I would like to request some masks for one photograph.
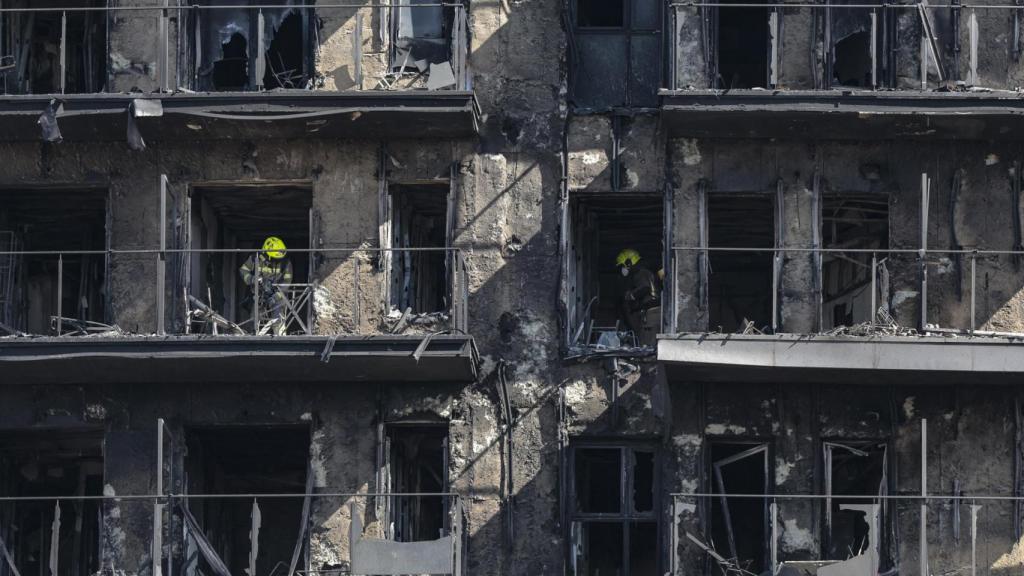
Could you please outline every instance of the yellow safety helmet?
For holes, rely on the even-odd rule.
[[[286,249],[285,243],[278,237],[274,236],[270,236],[263,242],[263,251],[270,259],[281,259],[285,257]]]
[[[634,266],[641,260],[640,254],[634,249],[628,248],[621,251],[616,258],[616,265],[621,266],[625,265]]]

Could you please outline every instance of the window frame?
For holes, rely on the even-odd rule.
[[[211,10],[206,6],[221,5],[215,0],[204,0],[188,10],[184,25],[186,37],[178,51],[179,64],[178,71],[184,73],[187,78],[178,78],[179,85],[189,84],[192,90],[214,92],[236,92],[239,90],[218,90],[213,86],[212,69],[205,75],[200,75],[205,59],[205,36],[203,27]],[[249,19],[249,30],[246,38],[248,84],[241,92],[260,92],[268,90],[263,83],[263,75],[266,71],[266,54],[274,38],[264,34],[266,24],[262,30],[259,25],[263,22],[260,6],[250,7],[238,7],[238,11],[245,11]],[[303,40],[302,73],[307,83],[314,79],[317,47],[314,43],[316,36],[314,28],[316,20],[315,5],[309,0],[301,0],[291,8],[301,15]],[[267,0],[271,7],[280,3]],[[217,60],[213,58],[210,65]]]
[[[630,526],[634,524],[653,523],[657,534],[655,545],[657,566],[659,575],[665,566],[662,542],[664,535],[664,520],[662,516],[662,502],[661,477],[662,457],[658,446],[653,442],[646,442],[641,440],[625,441],[582,440],[573,442],[568,446],[568,475],[565,492],[567,500],[562,505],[568,519],[565,529],[566,557],[571,571],[573,564],[573,534],[577,526],[588,524],[599,524],[620,523],[623,529],[622,540],[623,576],[630,576]],[[576,454],[580,449],[619,450],[620,460],[619,513],[593,513],[581,512],[577,505],[576,474]],[[634,460],[631,456],[637,452],[651,453],[653,459],[652,504],[650,511],[638,512],[633,509]]]
[[[748,451],[763,450],[767,466],[765,477],[765,489],[763,527],[765,538],[763,543],[762,560],[766,564],[770,564],[771,522],[768,494],[775,492],[775,480],[773,472],[773,463],[775,459],[774,439],[770,437],[756,437],[740,436],[736,437],[720,436],[708,436],[705,440],[704,472],[705,476],[705,494],[721,494],[715,473],[716,461],[735,459],[721,466],[737,462],[746,458],[734,458],[738,455]],[[702,505],[702,529],[710,538],[713,528],[713,501],[705,498]],[[717,460],[713,458],[712,445],[722,445],[741,446],[745,448],[736,454]],[[706,556],[707,573],[711,574],[711,558]],[[723,506],[724,511],[729,509]]]
[[[870,437],[864,438],[838,437],[821,437],[818,442],[818,456],[822,472],[820,479],[819,492],[825,497],[819,510],[818,520],[819,536],[819,557],[827,559],[832,542],[832,535],[826,517],[833,503],[832,491],[826,492],[826,478],[831,478],[832,470],[825,466],[825,450],[827,445],[838,445],[859,449],[874,447],[880,447],[884,450],[883,455],[884,466],[882,471],[885,494],[895,492],[893,468],[893,445],[889,438]],[[877,544],[880,570],[893,565],[893,557],[890,553],[891,542],[887,536],[895,525],[897,511],[891,508],[887,500],[878,498],[880,507],[878,520],[880,534]],[[873,503],[877,501],[864,499],[862,503]],[[856,494],[842,494],[851,496]]]
[[[658,39],[657,66],[659,73],[658,88],[664,86],[666,75],[666,40],[665,27],[668,20],[664,3],[653,0],[646,0],[654,3],[657,20],[653,25],[648,27],[635,25],[635,4],[645,0],[623,0],[622,26],[583,26],[579,24],[580,2],[588,0],[571,0],[570,5],[570,19],[571,35],[622,36],[624,39],[626,68],[622,72],[625,79],[625,87],[624,102],[609,105],[610,108],[640,108],[657,107],[656,103],[651,106],[636,105],[632,102],[633,70],[633,37],[654,37]],[[578,43],[574,40],[570,49],[574,52],[572,59],[570,90],[571,100],[577,100],[577,81],[579,77],[580,61],[583,56]],[[596,106],[600,110],[606,106]]]

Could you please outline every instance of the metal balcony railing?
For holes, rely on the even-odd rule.
[[[994,314],[1000,307],[1011,305],[1013,297],[1024,289],[1024,272],[1019,268],[1024,256],[1023,250],[944,249],[821,248],[801,247],[724,247],[673,246],[673,270],[671,291],[674,308],[669,315],[668,333],[680,332],[679,317],[685,306],[696,306],[698,313],[707,314],[709,307],[709,287],[716,255],[760,255],[769,263],[770,288],[764,291],[763,298],[770,301],[770,320],[760,324],[751,322],[747,328],[759,332],[773,333],[788,332],[781,315],[783,292],[792,297],[801,295],[795,285],[805,286],[804,301],[813,303],[819,309],[818,332],[826,332],[853,327],[840,325],[822,329],[821,319],[829,302],[824,294],[822,265],[825,260],[849,262],[867,272],[861,282],[854,281],[848,286],[868,303],[866,324],[900,331],[1018,337],[1019,333],[977,329],[986,322],[978,315],[980,303],[984,301],[988,314]],[[917,326],[896,326],[896,292],[908,290],[916,293]],[[942,294],[941,318],[930,318],[929,293]],[[695,277],[696,288],[689,292],[679,285],[679,270],[688,270]],[[800,276],[790,272],[786,265],[805,257],[811,266],[800,265]],[[757,315],[752,313],[744,316],[753,320]],[[979,275],[984,281],[979,288]]]
[[[671,494],[670,548],[671,574],[709,573],[748,576],[770,570],[773,575],[788,567],[813,574],[859,574],[916,573],[921,575],[996,571],[1013,563],[1020,534],[1019,516],[1024,508],[1024,495],[973,493],[954,478],[950,493],[929,493],[929,476],[927,419],[920,419],[920,469],[901,461],[898,469],[890,449],[895,440],[821,441],[818,454],[823,454],[821,464],[814,464],[815,476],[822,475],[824,489],[816,493],[797,493],[776,489],[775,459],[769,442],[738,442],[729,438],[704,437],[705,449],[711,453],[708,487],[706,491]],[[908,467],[915,480],[909,485],[896,475],[907,474]],[[900,566],[905,559],[918,565]],[[716,457],[716,447],[728,448]],[[799,531],[808,538],[799,538],[792,532]]]
[[[348,311],[344,323],[352,333],[401,333],[406,330],[468,331],[468,275],[463,251],[454,247],[432,248],[343,248],[287,249],[289,259],[309,256],[308,278],[294,277],[288,282],[253,282],[245,287],[237,269],[245,259],[258,253],[256,249],[123,249],[51,251],[12,250],[0,251],[0,258],[16,262],[43,258],[55,263],[53,274],[54,300],[43,304],[55,310],[49,319],[52,336],[84,335],[121,330],[110,312],[111,262],[117,259],[153,259],[155,274],[153,289],[156,334],[301,335],[337,333],[333,330],[318,330],[317,304]],[[78,318],[64,312],[68,283],[64,263],[85,256],[106,258],[105,286],[107,303],[105,317]],[[235,290],[228,285],[216,285],[222,304],[211,302],[214,286],[193,286],[188,261],[195,255],[230,256],[239,265],[225,273],[236,278]],[[24,328],[17,323],[0,323],[3,333],[24,334]],[[16,294],[0,294],[0,303],[17,309]],[[16,293],[25,287],[23,276],[4,284]],[[432,261],[393,257],[397,254],[436,255]],[[416,267],[437,266],[439,274],[424,274]],[[232,313],[221,309],[224,302],[232,303]],[[443,282],[432,282],[443,276]]]
[[[110,92],[115,73],[107,55],[112,38],[124,30],[156,26],[150,42],[126,48],[137,50],[141,59],[155,52],[151,75],[159,91],[256,91],[275,88],[318,89],[329,71],[316,70],[316,62],[334,62],[347,67],[352,83],[337,89],[375,90],[438,89],[471,90],[468,68],[468,35],[466,7],[461,3],[405,0],[364,4],[338,3],[302,4],[294,1],[240,2],[236,5],[201,5],[180,0],[165,0],[165,6],[88,6],[59,8],[0,5],[0,94],[57,94]],[[334,17],[351,24],[350,46],[326,41],[316,23],[317,17]],[[57,31],[41,40],[34,37],[33,27],[39,25]],[[377,21],[370,37],[364,37],[364,22]],[[34,40],[50,42],[44,58]]]
[[[965,89],[983,86],[987,89],[1018,90],[1009,77],[991,78],[992,70],[1019,62],[1024,43],[1022,36],[1023,5],[964,4],[957,0],[937,5],[926,1],[900,4],[857,1],[731,2],[720,0],[672,1],[668,7],[676,42],[670,42],[668,90],[757,88],[870,90],[879,89],[931,89],[962,84]],[[997,67],[980,60],[1006,57]],[[700,54],[692,54],[694,47],[699,47]],[[806,30],[812,32],[809,45]],[[992,51],[998,43],[999,53]]]

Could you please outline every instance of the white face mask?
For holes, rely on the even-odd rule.
[[[620,269],[622,276],[627,277],[629,274],[629,268],[622,266],[624,267],[620,267]]]

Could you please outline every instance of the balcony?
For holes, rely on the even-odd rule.
[[[1017,130],[1022,108],[1017,91],[1021,84],[1019,75],[1021,7],[911,4],[869,4],[837,1],[824,4],[757,2],[687,2],[671,4],[670,15],[675,35],[671,50],[667,89],[661,91],[662,111],[671,135],[685,137],[788,138],[801,139],[1008,139]],[[1000,39],[1013,32],[1009,48]]]
[[[5,4],[0,13],[0,120],[9,128],[0,132],[2,141],[38,141],[40,117],[53,127],[41,134],[44,140],[126,140],[137,150],[146,140],[266,137],[269,132],[281,138],[357,138],[466,137],[476,133],[480,115],[468,72],[468,35],[464,5],[399,1],[395,4],[310,6],[297,2],[239,1],[167,8],[138,6],[105,7],[82,0],[76,7]]]
[[[421,426],[405,436],[420,452],[398,448],[380,451],[394,476],[372,474],[373,459],[351,462],[351,471],[370,472],[362,485],[378,485],[380,492],[334,490],[314,484],[315,463],[308,424],[171,428],[160,419],[155,453],[145,452],[163,465],[152,472],[157,489],[146,494],[124,492],[120,471],[127,467],[146,478],[148,473],[129,453],[105,451],[103,431],[18,430],[0,433],[0,455],[29,468],[41,466],[54,472],[31,477],[4,471],[5,490],[0,497],[0,556],[6,573],[30,573],[48,566],[71,576],[94,574],[113,563],[135,570],[157,564],[155,572],[173,576],[201,573],[223,576],[234,574],[293,574],[320,571],[327,562],[324,546],[334,551],[332,572],[343,574],[432,574],[456,576],[465,574],[466,516],[460,496],[447,490],[447,427],[433,426],[442,432],[426,434]],[[115,549],[104,544],[104,534],[128,526],[137,526],[120,539],[125,545]],[[426,479],[405,477],[403,473],[423,468],[439,475]],[[405,491],[410,486],[422,486],[420,491]]]
[[[385,249],[288,249],[296,271],[292,282],[242,284],[235,264],[256,253],[250,249],[210,249],[27,251],[6,249],[0,253],[0,365],[9,383],[71,383],[83,381],[173,383],[201,379],[206,382],[357,382],[361,381],[472,382],[477,378],[479,357],[472,337],[468,333],[468,281],[463,253],[455,248],[410,247]],[[154,333],[133,333],[118,327],[112,314],[106,274],[112,264],[141,261],[150,261]],[[222,271],[217,280],[193,285],[187,272],[188,261],[204,262],[204,269]],[[106,306],[82,307],[83,302],[107,302]],[[334,264],[329,273],[323,263]]]

